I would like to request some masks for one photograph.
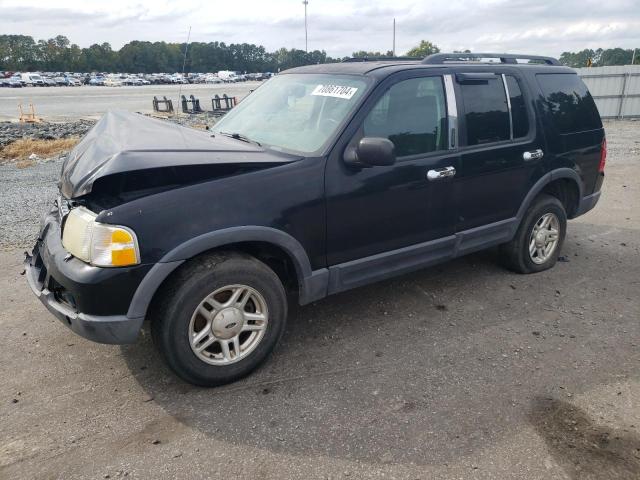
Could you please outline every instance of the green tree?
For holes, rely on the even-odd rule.
[[[377,51],[368,51],[360,50],[362,51],[353,52],[352,57],[357,58],[365,58],[374,57],[372,58],[379,57],[384,58],[389,57],[393,57],[393,51],[390,50],[385,53],[384,53]]]
[[[612,48],[614,49],[607,49],[602,52],[599,58],[597,66],[612,65],[630,65],[632,61],[633,55],[633,49]]]
[[[563,64],[574,68],[586,67],[590,58],[595,64],[599,56],[600,52],[590,49],[585,49],[578,52],[563,52],[558,60]]]
[[[0,70],[35,70],[39,67],[38,60],[38,55],[36,43],[32,37],[23,35],[0,35]]]
[[[421,40],[420,44],[408,51],[406,55],[412,57],[423,58],[432,54],[440,52],[440,48],[436,45],[429,41]]]

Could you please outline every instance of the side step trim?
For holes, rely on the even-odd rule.
[[[515,234],[518,224],[516,217],[457,233],[450,236],[358,259],[329,267],[327,295],[347,290],[427,267],[461,256],[509,241]]]

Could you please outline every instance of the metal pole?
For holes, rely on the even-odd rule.
[[[626,87],[627,83],[627,79],[630,75],[630,73],[626,73],[623,78],[622,88],[621,93],[619,106],[618,113],[618,119],[623,119],[623,109],[625,98]]]
[[[394,16],[393,21],[393,47],[392,51],[394,58],[396,55],[396,21]]]
[[[638,49],[634,48],[632,58],[631,65],[634,65],[635,61],[636,51]]]
[[[304,9],[305,13],[305,52],[308,53],[308,36],[307,17],[307,10],[308,0],[303,0]]]
[[[184,81],[184,74],[186,63],[188,47],[190,39],[191,30],[191,26],[189,26],[187,41],[185,45],[185,49],[184,54],[182,70],[182,78]],[[182,81],[179,86],[178,97],[178,104],[180,104],[181,99]]]

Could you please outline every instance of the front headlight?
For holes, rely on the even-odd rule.
[[[65,249],[74,256],[93,265],[103,267],[114,267],[134,265],[140,263],[139,251],[136,237],[134,232],[126,227],[99,223],[94,220],[98,216],[84,207],[78,207],[71,210],[67,217],[63,231],[62,242]]]

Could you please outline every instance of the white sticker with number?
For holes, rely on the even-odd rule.
[[[325,96],[346,99],[348,100],[352,98],[355,93],[357,92],[358,88],[354,87],[334,85],[319,85],[312,91],[311,95],[320,96]]]

